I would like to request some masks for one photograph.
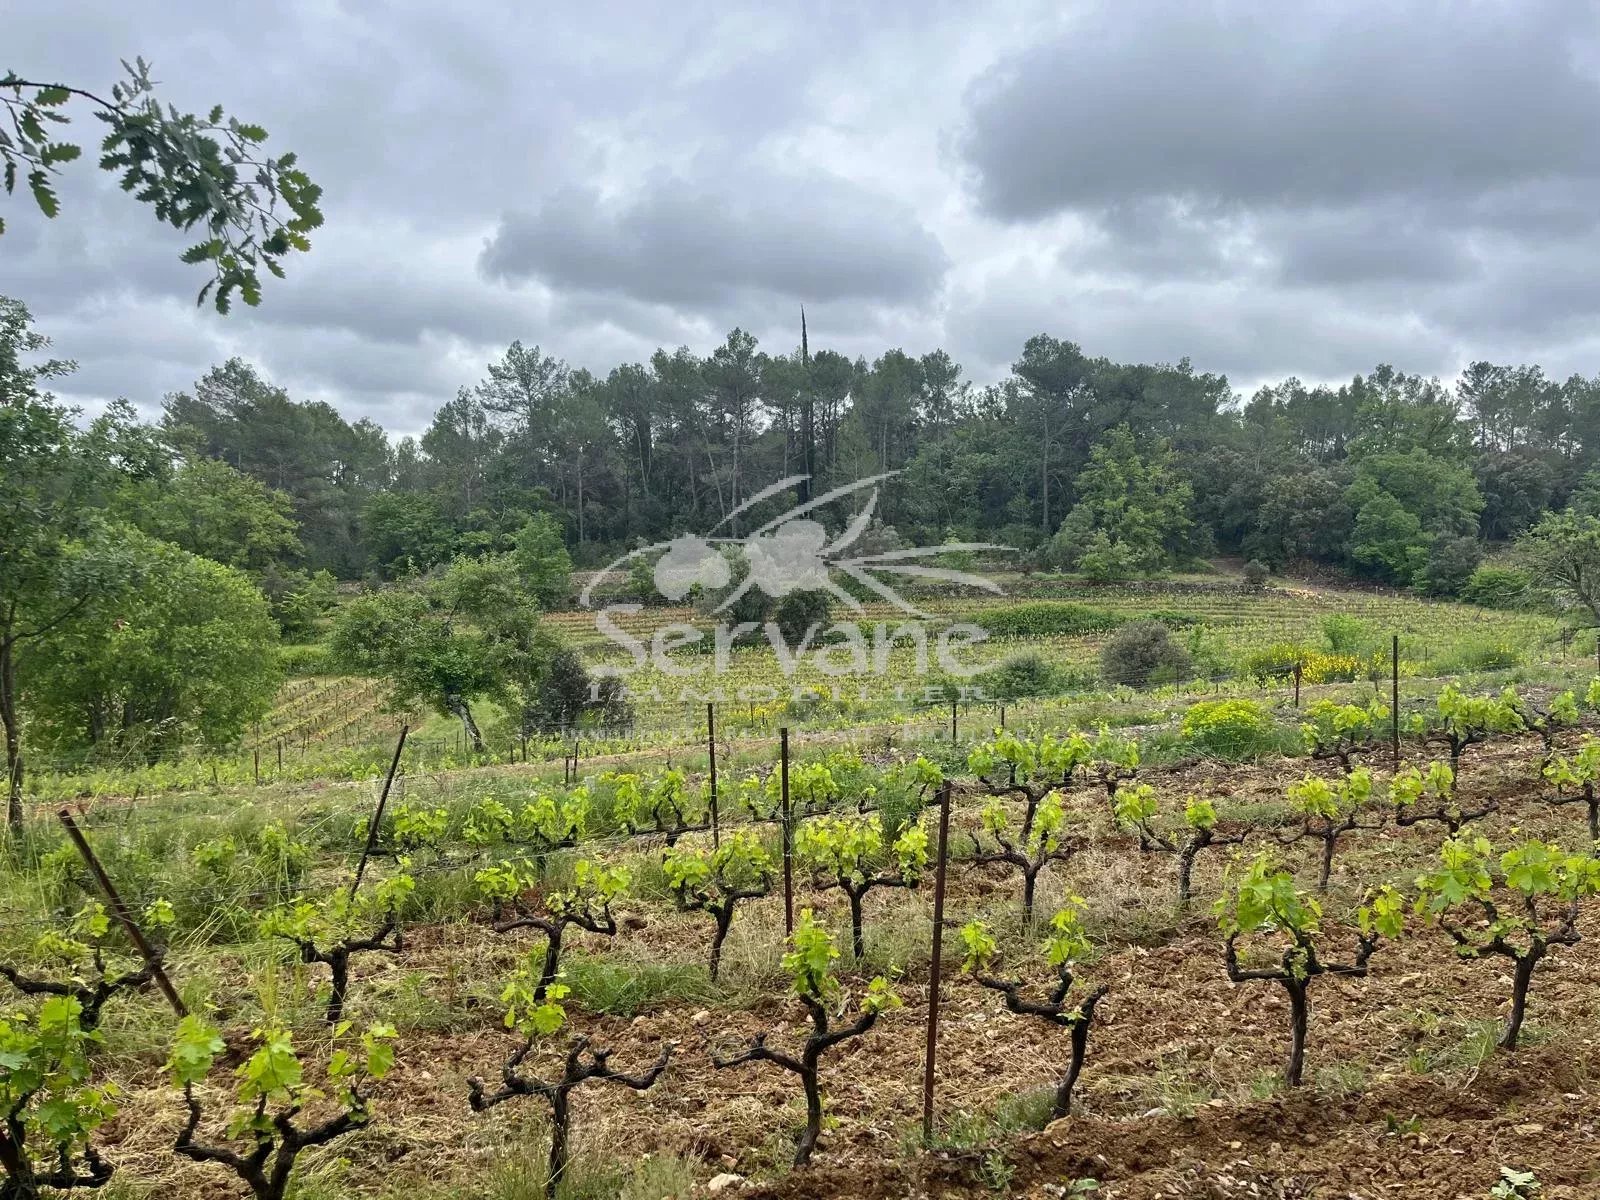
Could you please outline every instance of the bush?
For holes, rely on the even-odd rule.
[[[1252,700],[1236,699],[1197,702],[1186,711],[1181,728],[1182,737],[1215,756],[1229,758],[1252,757],[1270,748],[1274,726],[1270,717],[1260,704]]]
[[[1122,617],[1105,610],[1064,601],[1036,601],[983,611],[974,616],[974,622],[996,639],[1081,635],[1112,631],[1122,623]]]
[[[1295,643],[1273,643],[1245,655],[1241,663],[1241,669],[1244,674],[1259,683],[1266,683],[1291,677],[1296,662],[1303,662],[1314,653],[1306,647]]]
[[[1496,669],[1520,665],[1523,660],[1523,653],[1514,645],[1499,638],[1461,642],[1448,648],[1435,663],[1435,670],[1447,674],[1469,671]]]
[[[1476,538],[1443,536],[1435,540],[1429,552],[1428,559],[1417,580],[1417,587],[1427,595],[1450,597],[1460,595],[1482,560],[1482,550]]]
[[[1143,614],[1142,619],[1156,621],[1173,629],[1187,629],[1202,624],[1202,618],[1194,614],[1171,609],[1156,609]]]
[[[1258,559],[1252,559],[1244,566],[1242,574],[1243,580],[1246,586],[1254,590],[1259,590],[1265,587],[1270,576],[1271,572],[1267,564]]]
[[[277,649],[278,664],[283,674],[288,677],[297,677],[336,674],[336,669],[329,659],[327,648],[324,644],[281,644]]]
[[[1067,690],[1073,683],[1068,673],[1051,664],[1039,653],[1027,653],[1008,658],[997,666],[982,673],[977,680],[986,695],[993,698],[1009,700],[1027,697],[1052,696]]]
[[[1530,587],[1530,579],[1526,571],[1514,568],[1482,565],[1474,570],[1461,590],[1460,597],[1465,602],[1493,609],[1515,609],[1526,603]]]
[[[828,625],[831,614],[831,598],[827,592],[815,589],[795,591],[783,596],[776,605],[774,619],[785,641],[791,645],[799,644],[813,625],[817,626],[819,635]]]
[[[1140,621],[1123,626],[1104,647],[1101,656],[1101,672],[1105,680],[1112,685],[1123,684],[1137,688],[1180,681],[1189,677],[1193,668],[1187,649],[1174,641],[1167,626],[1157,621]]]
[[[1335,654],[1347,655],[1359,653],[1373,638],[1371,627],[1362,619],[1342,614],[1330,614],[1323,617],[1320,623],[1321,630],[1331,652]]]

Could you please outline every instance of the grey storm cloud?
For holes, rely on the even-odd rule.
[[[1048,0],[779,8],[747,0],[448,6],[413,0],[378,6],[286,0],[264,25],[259,6],[86,0],[69,12],[36,3],[7,14],[0,67],[107,89],[121,57],[146,56],[172,103],[201,112],[215,103],[268,128],[325,189],[326,225],[259,307],[221,316],[193,305],[204,274],[177,261],[187,242],[83,160],[63,171],[61,217],[45,222],[22,194],[1,198],[0,291],[21,298],[79,371],[61,390],[87,407],[124,395],[148,411],[231,354],[253,360],[287,388],[410,433],[517,337],[598,372],[682,343],[706,353],[739,324],[776,352],[794,346],[803,303],[814,343],[855,355],[948,348],[977,383],[996,380],[1036,332],[1072,339],[1094,354],[1172,361],[1185,356],[1244,387],[1286,374],[1337,380],[1381,361],[1449,376],[1471,359],[1541,360],[1552,375],[1592,371],[1600,296],[1589,269],[1600,243],[1600,25],[1591,6],[1559,0],[1313,2],[1082,0],[1065,10]],[[91,142],[98,128],[85,112],[75,130]]]
[[[1595,74],[1593,8],[1563,0],[1502,0],[1485,3],[1166,4],[1137,0],[1091,8],[1058,35],[995,64],[972,85],[960,152],[975,173],[984,210],[1006,220],[1035,218],[1065,209],[1101,209],[1133,197],[1167,197],[1242,207],[1301,207],[1401,197],[1444,208],[1541,178],[1590,183],[1600,177],[1600,78]]]
[[[743,183],[737,173],[730,182],[716,185],[673,177],[649,180],[637,194],[609,202],[584,187],[562,189],[533,211],[506,215],[479,260],[485,275],[508,282],[536,278],[550,286],[624,296],[694,309],[721,308],[747,294],[770,293],[819,301],[847,300],[923,304],[936,292],[948,262],[939,241],[904,204],[834,177],[769,175]]]

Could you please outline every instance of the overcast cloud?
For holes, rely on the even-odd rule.
[[[856,354],[946,347],[979,383],[999,378],[1030,335],[1045,331],[1112,358],[1193,362],[1244,389],[1288,375],[1337,381],[1380,362],[1450,378],[1471,359],[1541,362],[1553,376],[1600,372],[1600,19],[1570,0],[1444,0],[1365,4],[1140,2],[777,6],[731,3],[535,5],[107,3],[24,3],[7,11],[1,68],[105,90],[124,56],[151,59],[167,99],[192,110],[216,104],[270,129],[274,149],[295,149],[326,195],[327,226],[260,307],[223,317],[192,304],[204,276],[176,261],[185,242],[84,162],[70,167],[59,219],[43,221],[23,195],[1,200],[0,291],[21,298],[80,371],[63,391],[91,407],[121,394],[148,410],[232,353],[251,359],[295,393],[411,433],[515,337],[597,371],[681,343],[706,352],[739,324],[776,352],[791,349],[804,303],[814,344]]]

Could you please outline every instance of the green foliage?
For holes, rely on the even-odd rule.
[[[81,1003],[73,996],[52,996],[42,1001],[33,1017],[17,1011],[0,1017],[0,1117],[6,1124],[10,1152],[25,1170],[44,1181],[59,1172],[60,1187],[71,1187],[73,1178],[92,1188],[109,1177],[110,1169],[89,1146],[94,1133],[116,1114],[116,1086],[93,1084],[89,1055],[100,1039],[98,1032],[83,1027]],[[8,1166],[9,1186],[23,1187]],[[88,1164],[82,1172],[73,1163],[80,1156]]]
[[[702,824],[708,819],[707,801],[688,787],[687,777],[683,771],[670,768],[649,779],[630,772],[601,774],[600,786],[611,789],[612,817],[629,830],[652,830],[673,833]]]
[[[681,900],[707,902],[741,891],[765,891],[771,882],[773,867],[772,857],[754,836],[744,831],[732,831],[721,838],[720,845],[713,849],[680,843],[668,849],[663,857],[663,866],[670,891]]]
[[[403,873],[388,877],[361,891],[352,899],[348,888],[338,887],[320,896],[302,896],[285,905],[269,910],[260,918],[260,931],[264,937],[278,937],[298,944],[326,948],[363,939],[376,927],[397,921],[416,887],[413,877]]]
[[[996,699],[1006,700],[1057,695],[1071,688],[1076,680],[1076,675],[1052,664],[1041,654],[1031,652],[1012,656],[978,676],[976,682],[986,696]]]
[[[1050,544],[1051,558],[1094,579],[1107,580],[1162,572],[1170,568],[1173,551],[1191,526],[1192,487],[1179,473],[1170,445],[1162,440],[1142,449],[1129,427],[1121,426],[1106,433],[1091,449],[1088,463],[1073,482],[1078,498]]]
[[[104,620],[70,622],[44,635],[28,652],[27,669],[36,677],[27,697],[37,726],[32,736],[59,751],[84,748],[152,753],[189,742],[228,744],[252,721],[267,713],[278,685],[277,630],[261,594],[242,573],[129,529],[117,533],[117,557],[134,566],[137,581],[102,598]],[[92,542],[66,547],[67,571],[75,559],[90,571],[102,549]]]
[[[1522,607],[1528,603],[1532,581],[1528,572],[1519,568],[1482,564],[1474,570],[1461,589],[1460,598],[1463,602],[1491,609],[1508,610]]]
[[[1503,1165],[1500,1169],[1500,1178],[1490,1189],[1491,1200],[1530,1200],[1538,1195],[1542,1190],[1542,1185],[1538,1180],[1534,1172],[1515,1169]]]
[[[1533,587],[1560,611],[1576,613],[1584,625],[1600,625],[1600,517],[1570,512],[1548,513],[1516,543],[1519,559],[1524,562]]]
[[[1261,684],[1291,678],[1296,663],[1303,663],[1310,652],[1307,647],[1299,644],[1281,642],[1266,644],[1246,653],[1240,662],[1241,673]]]
[[[790,976],[795,994],[829,1005],[841,986],[833,972],[833,964],[841,954],[831,934],[816,921],[811,909],[803,909],[790,940],[791,949],[782,957],[782,969]]]
[[[1290,784],[1285,793],[1292,810],[1306,818],[1336,824],[1368,803],[1374,793],[1371,771],[1359,766],[1343,777],[1332,781],[1309,773],[1302,779]]]
[[[118,174],[122,189],[153,208],[158,219],[184,232],[198,228],[203,238],[181,255],[185,264],[211,263],[215,277],[200,290],[199,303],[214,291],[217,310],[226,314],[234,291],[253,307],[261,298],[260,267],[282,279],[284,259],[293,252],[310,250],[307,234],[321,225],[320,190],[298,166],[292,152],[273,158],[259,150],[269,135],[262,127],[225,117],[220,105],[201,118],[158,102],[147,63],[138,58],[134,64],[123,63],[128,78],[113,85],[109,101],[80,88],[26,79],[11,71],[0,77],[0,98],[15,131],[0,141],[6,191],[12,193],[20,169],[27,169],[27,182],[40,212],[52,219],[60,211],[53,180],[60,165],[80,157],[79,145],[50,139],[47,130],[71,120],[62,109],[74,100],[94,106],[92,114],[109,128],[101,144],[100,169]]]
[[[1181,733],[1184,738],[1210,753],[1223,758],[1248,758],[1263,752],[1269,747],[1274,725],[1268,713],[1255,701],[1239,698],[1197,702],[1188,708],[1182,720]]]
[[[570,603],[572,562],[565,545],[560,522],[553,514],[537,513],[530,517],[518,533],[512,556],[521,580],[538,607],[547,611],[565,607]]]
[[[1366,705],[1340,704],[1331,700],[1324,699],[1313,702],[1306,710],[1307,719],[1301,726],[1305,748],[1314,758],[1336,757],[1346,761],[1349,755],[1369,745],[1390,717],[1389,707],[1375,698]]]
[[[800,589],[788,593],[779,599],[774,608],[773,619],[785,641],[792,646],[802,643],[810,631],[814,641],[820,640],[820,635],[828,626],[832,609],[832,597],[827,591],[820,589]]]
[[[982,610],[973,616],[973,621],[988,632],[992,638],[1003,640],[1083,635],[1110,631],[1122,624],[1122,618],[1112,612],[1079,604],[1061,601],[1031,601]]]
[[[508,979],[500,994],[500,1001],[505,1007],[502,1025],[530,1039],[547,1037],[559,1031],[565,1023],[566,1013],[561,1001],[571,992],[567,984],[559,982],[543,983],[544,957],[542,953],[530,952]]]
[[[1570,902],[1600,893],[1600,860],[1591,855],[1568,854],[1557,845],[1529,838],[1498,853],[1487,837],[1464,832],[1447,840],[1440,849],[1439,866],[1418,878],[1416,909],[1426,920],[1437,921],[1456,907],[1474,904],[1487,913],[1489,921],[1460,927],[1457,948],[1464,957],[1475,957],[1489,949],[1495,941],[1542,936],[1545,931],[1538,905],[1543,900]],[[1504,888],[1520,901],[1509,909],[1490,903],[1497,885]]]
[[[1225,894],[1216,902],[1215,910],[1224,933],[1243,933],[1260,932],[1288,934],[1297,943],[1321,931],[1322,908],[1316,899],[1296,887],[1292,874],[1278,868],[1269,856],[1262,855],[1253,860],[1233,892]]]
[[[136,478],[123,481],[114,509],[120,517],[153,537],[174,544],[187,551],[237,569],[259,573],[283,560],[297,557],[302,551],[290,497],[220,461],[201,457],[183,464],[168,478]]]
[[[1138,621],[1121,627],[1104,646],[1100,660],[1102,678],[1111,686],[1124,685],[1136,688],[1178,682],[1188,678],[1193,666],[1187,650],[1173,638],[1167,625],[1154,621]]]
[[[1454,804],[1455,790],[1455,774],[1448,763],[1440,761],[1430,763],[1425,773],[1414,765],[1406,764],[1395,773],[1390,784],[1390,800],[1401,811],[1420,808],[1424,802],[1439,806],[1448,806]]]
[[[226,1127],[229,1138],[272,1139],[276,1133],[274,1107],[287,1121],[309,1101],[326,1094],[306,1081],[305,1067],[287,1030],[267,1028],[253,1032],[256,1049],[235,1071],[234,1108]],[[396,1031],[391,1024],[373,1023],[359,1037],[356,1050],[336,1047],[329,1056],[324,1070],[333,1097],[343,1112],[358,1125],[367,1119],[364,1085],[384,1079],[393,1068]],[[226,1045],[215,1027],[193,1013],[180,1021],[165,1068],[175,1085],[186,1090],[207,1078]],[[348,1023],[334,1031],[335,1042],[343,1039],[349,1031]]]

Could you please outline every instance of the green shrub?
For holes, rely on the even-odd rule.
[[[1192,671],[1192,662],[1187,649],[1173,640],[1169,628],[1158,621],[1140,621],[1122,626],[1101,651],[1101,674],[1110,685],[1125,685],[1138,688],[1187,680]]]
[[[1255,756],[1271,748],[1274,723],[1264,708],[1255,701],[1239,698],[1197,702],[1188,709],[1183,719],[1181,729],[1182,736],[1197,747],[1220,758],[1246,758]]]
[[[1447,674],[1469,671],[1497,669],[1518,666],[1523,662],[1523,654],[1514,644],[1503,639],[1483,639],[1457,643],[1449,647],[1434,664],[1436,671]]]
[[[1245,654],[1241,662],[1241,670],[1247,676],[1261,683],[1285,679],[1292,675],[1295,662],[1302,662],[1313,652],[1306,647],[1295,643],[1273,643]]]
[[[1173,629],[1185,629],[1194,627],[1202,623],[1202,618],[1194,614],[1170,609],[1159,609],[1143,614],[1141,619],[1154,620]]]
[[[819,589],[809,589],[791,592],[780,599],[776,605],[774,617],[784,639],[789,645],[799,645],[812,625],[817,626],[819,635],[828,625],[831,613],[831,598],[827,592]]]
[[[1468,603],[1491,609],[1513,609],[1521,607],[1527,602],[1530,585],[1530,576],[1524,570],[1482,564],[1474,570],[1461,591],[1460,598]]]
[[[1344,614],[1328,614],[1321,619],[1320,628],[1330,651],[1336,654],[1358,654],[1373,638],[1372,630],[1366,621]]]
[[[1243,580],[1246,586],[1254,590],[1258,590],[1265,587],[1271,574],[1269,566],[1259,559],[1251,559],[1244,567],[1242,573]]]
[[[1034,601],[980,612],[973,621],[996,639],[1024,638],[1079,635],[1106,632],[1116,628],[1122,623],[1122,617],[1105,610],[1064,601]]]
[[[1057,695],[1072,687],[1072,677],[1037,653],[1025,653],[1010,657],[1000,664],[982,673],[976,681],[988,697],[1008,700],[1021,698]]]
[[[300,677],[333,674],[337,673],[329,658],[326,645],[321,644],[283,644],[277,648],[277,658],[282,673],[287,677]]]

